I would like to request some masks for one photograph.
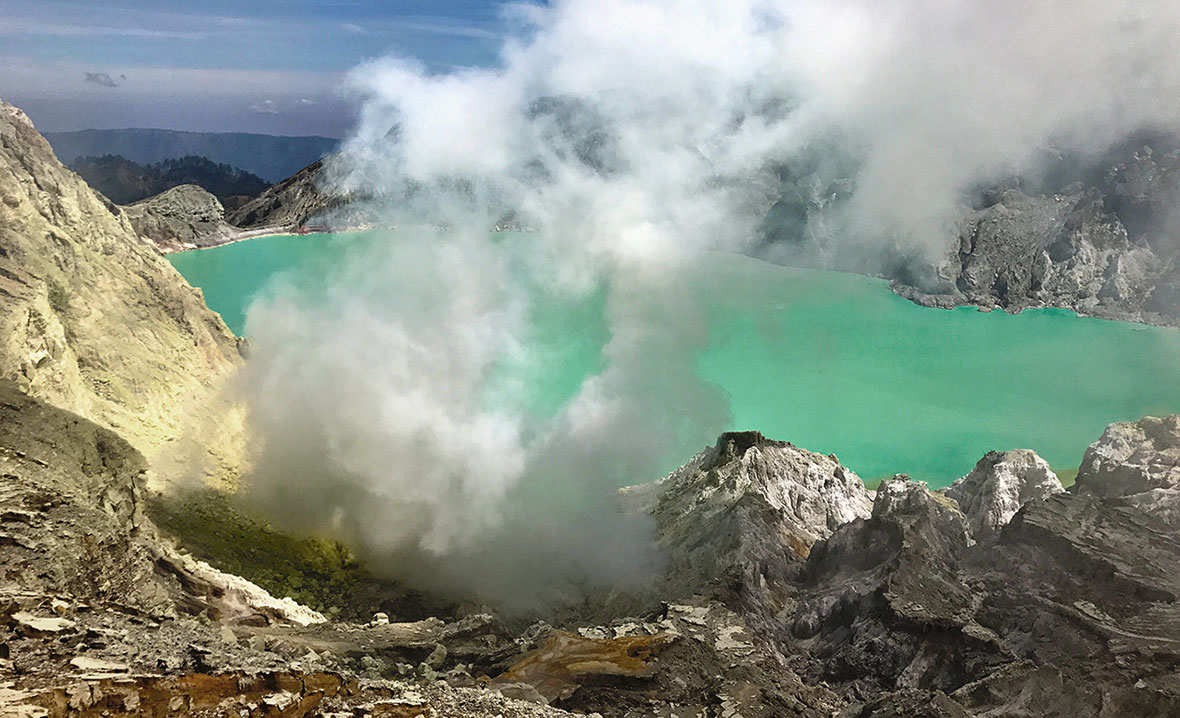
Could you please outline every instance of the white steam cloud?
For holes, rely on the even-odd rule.
[[[314,296],[280,288],[251,309],[247,327],[255,347],[251,395],[255,430],[266,445],[251,487],[278,515],[305,529],[334,529],[389,572],[519,606],[642,579],[655,565],[645,524],[614,512],[608,496],[618,485],[654,479],[670,459],[686,459],[728,422],[724,396],[695,378],[696,353],[707,342],[707,328],[680,270],[704,251],[746,249],[780,190],[778,172],[791,172],[819,205],[839,180],[847,197],[801,231],[856,252],[893,251],[934,260],[948,250],[971,190],[1008,176],[1031,172],[1048,151],[1097,154],[1142,127],[1178,129],[1180,6],[1174,2],[1115,3],[1093,0],[845,0],[841,1],[565,0],[548,7],[516,6],[517,34],[504,45],[499,66],[433,76],[409,59],[387,58],[354,70],[351,83],[366,100],[357,133],[333,169],[338,189],[369,198],[366,213],[401,227],[447,226],[449,230],[359,253],[330,274],[330,290]],[[515,399],[503,367],[548,361],[529,327],[538,302],[604,293],[608,339],[601,368],[555,416],[537,418]],[[506,218],[540,231],[489,242],[486,230]]]

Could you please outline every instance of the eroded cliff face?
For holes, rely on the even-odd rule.
[[[211,471],[224,475],[236,461],[234,421],[226,407],[212,405],[223,383],[240,365],[238,342],[217,315],[206,309],[202,297],[155,250],[137,235],[126,217],[60,164],[47,143],[20,109],[0,102],[0,346],[0,378],[14,381],[22,390],[113,429],[149,457],[188,455],[213,459]],[[199,430],[202,442],[191,452],[175,451],[187,436],[196,436]]]
[[[631,509],[649,513],[656,521],[658,543],[668,555],[667,584],[661,589],[668,599],[720,590],[768,619],[782,608],[782,589],[802,564],[817,540],[828,537],[839,525],[868,516],[873,502],[860,477],[831,457],[800,449],[786,442],[768,439],[758,432],[734,432],[722,434],[715,445],[705,449],[684,466],[658,482],[622,489],[619,495]]]
[[[1065,489],[1047,462],[1031,450],[1018,449],[1004,452],[990,452],[981,459],[969,474],[955,481],[944,493],[957,502],[966,517],[973,536],[983,538],[991,535],[1008,523],[1021,507],[1033,500],[1042,500]]]
[[[452,715],[521,717],[568,715],[561,711],[508,699],[495,692],[383,679],[371,666],[385,665],[381,655],[420,660],[444,640],[456,656],[481,656],[514,645],[491,620],[448,626],[439,620],[371,628],[323,625],[324,618],[288,599],[278,599],[239,577],[224,574],[180,552],[162,539],[142,509],[146,461],[131,445],[106,428],[23,394],[10,383],[0,381],[0,656],[0,714],[7,716],[299,716],[332,714],[397,716]],[[464,644],[473,644],[475,654],[463,654]]]
[[[323,169],[325,160],[319,160],[266,190],[256,197],[229,214],[229,220],[232,224],[245,228],[279,228],[296,229],[315,220],[331,209],[343,206],[347,200],[329,193],[323,186]]]
[[[1146,143],[1124,157],[1115,157],[1093,175],[1053,192],[1039,193],[1010,186],[985,194],[987,206],[973,211],[963,220],[957,245],[939,266],[913,269],[895,277],[894,289],[903,296],[930,306],[976,305],[1016,311],[1031,307],[1055,306],[1105,318],[1174,325],[1180,321],[1180,215],[1174,210],[1180,194],[1180,151],[1165,143],[1161,149]]]

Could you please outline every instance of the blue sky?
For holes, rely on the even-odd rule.
[[[241,131],[339,136],[347,132],[353,118],[353,101],[341,91],[340,82],[347,70],[365,60],[391,54],[417,58],[435,71],[492,64],[507,27],[503,11],[505,3],[497,0],[98,0],[3,0],[0,9],[0,98],[23,107],[42,131],[106,127],[161,127],[202,131]]]

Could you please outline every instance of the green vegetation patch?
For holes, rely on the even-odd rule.
[[[58,314],[64,314],[69,311],[70,301],[68,292],[64,286],[56,281],[50,280],[48,287],[48,301],[51,308]]]
[[[276,531],[265,522],[247,515],[234,505],[229,495],[215,490],[204,490],[177,497],[154,497],[148,504],[148,514],[163,532],[170,535],[195,556],[224,571],[241,576],[257,584],[276,596],[292,598],[326,615],[354,620],[367,620],[380,607],[382,594],[396,595],[397,588],[372,577],[347,547],[335,541],[313,538],[295,538]]]

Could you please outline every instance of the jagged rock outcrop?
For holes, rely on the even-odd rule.
[[[970,545],[965,518],[953,502],[915,482],[891,479],[879,487],[871,517],[847,523],[813,548],[801,585],[797,611],[789,620],[793,636],[815,659],[813,678],[840,684],[848,697],[866,697],[901,688],[952,690],[968,680],[968,665],[988,661],[999,640],[973,621],[974,603],[971,589],[965,584],[960,565]]]
[[[228,221],[241,228],[281,228],[294,229],[317,222],[323,215],[347,202],[346,198],[335,196],[324,188],[324,168],[326,160],[321,159],[269,188],[256,197],[229,214]]]
[[[1176,540],[1180,501],[1173,492],[1170,512],[1146,512],[1129,500],[1063,493],[1028,503],[998,535],[997,542],[974,549],[965,567],[981,596],[975,619],[998,635],[1017,661],[950,694],[974,714],[1027,715],[1171,715],[1180,710],[1180,686],[1174,668],[1180,658],[1180,586],[1177,582],[1180,547]]]
[[[154,568],[155,554],[138,535],[145,524],[140,496],[147,466],[141,455],[111,431],[22,394],[9,382],[0,382],[0,471],[4,472],[0,493],[0,559],[4,583],[19,585],[23,591],[70,594],[77,600],[89,602],[112,600],[145,612],[171,612],[171,599],[163,582],[157,580]]]
[[[1085,453],[1075,484],[1075,491],[1103,496],[1128,496],[1158,489],[1180,490],[1180,415],[1171,415],[1163,418],[1146,417],[1136,422],[1122,422],[1109,425],[1099,440],[1090,446]]]
[[[1065,490],[1047,462],[1031,450],[1019,449],[1003,452],[990,452],[981,459],[969,474],[955,481],[944,493],[956,501],[967,518],[969,529],[976,538],[988,537],[1007,524],[1020,508],[1030,501],[1042,499]]]
[[[790,649],[807,656],[812,671],[800,671],[807,683],[823,679],[850,702],[844,716],[1081,715],[1170,715],[1180,708],[1180,685],[1173,668],[1180,653],[1180,598],[1174,570],[1180,563],[1180,545],[1175,540],[1180,503],[1177,492],[1165,491],[1155,501],[1168,510],[1146,512],[1134,500],[1059,493],[1027,503],[1000,532],[972,546],[967,540],[966,523],[953,503],[915,483],[887,482],[879,490],[873,517],[846,525],[814,546],[800,590]]]
[[[834,268],[885,276],[896,293],[918,303],[938,307],[973,305],[1015,312],[1032,307],[1063,307],[1091,316],[1168,325],[1180,324],[1180,214],[1176,210],[1180,196],[1180,137],[1140,132],[1093,161],[1047,153],[1042,159],[1045,172],[1030,177],[1015,177],[992,187],[980,188],[961,211],[957,230],[940,256],[925,257],[883,244],[876,255],[866,256],[865,247],[847,240],[842,215],[855,193],[857,166],[842,160],[838,148],[825,153],[826,163],[778,168],[778,198],[765,215],[758,253],[771,261]]]
[[[1180,295],[1176,295],[1180,272],[1180,216],[1173,210],[1180,195],[1180,151],[1169,141],[1157,140],[1158,150],[1149,143],[1136,146],[1133,152],[1117,147],[1105,165],[1082,180],[1043,195],[1009,187],[988,194],[989,205],[974,211],[964,220],[958,243],[941,265],[926,271],[909,271],[894,282],[894,291],[919,303],[935,306],[970,304],[1016,311],[1029,307],[1052,306],[1070,308],[1086,315],[1162,324],[1180,323]]]
[[[217,315],[205,308],[202,297],[150,246],[136,235],[127,217],[59,163],[48,144],[20,109],[0,102],[0,374],[27,392],[113,429],[154,460],[163,453],[180,453],[181,438],[201,435],[193,454],[214,458],[213,470],[224,476],[236,462],[235,421],[211,402],[222,382],[240,366],[238,342]]]
[[[214,195],[195,185],[181,185],[144,200],[121,208],[137,234],[152,241],[160,250],[165,252],[214,246],[231,241],[239,231],[225,221],[225,212],[220,202]]]
[[[669,597],[687,596],[721,584],[740,594],[751,592],[750,602],[765,610],[777,603],[769,595],[800,567],[816,540],[829,536],[838,526],[870,514],[872,501],[860,478],[832,457],[822,455],[766,438],[757,432],[732,432],[722,434],[714,445],[659,482],[622,489],[619,495],[635,510],[648,512],[656,519],[658,543],[667,551],[669,585],[663,589]]]

